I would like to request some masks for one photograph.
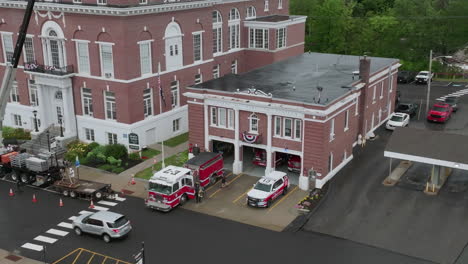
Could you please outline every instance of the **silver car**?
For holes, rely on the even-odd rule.
[[[132,228],[130,224],[130,221],[126,219],[124,215],[107,211],[100,211],[95,213],[89,214],[83,214],[78,217],[74,220],[72,224],[74,231],[77,235],[81,235],[83,233],[87,233],[96,235],[101,236],[103,240],[108,244],[111,240],[111,239],[124,237],[130,232]]]

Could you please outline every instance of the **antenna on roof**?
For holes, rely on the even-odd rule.
[[[318,103],[320,103],[321,98],[321,94],[323,90],[323,87],[318,85],[317,85],[316,89],[317,89],[319,93],[318,96]]]

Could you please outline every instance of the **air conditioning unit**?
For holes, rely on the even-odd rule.
[[[112,78],[112,73],[105,73],[105,78]]]

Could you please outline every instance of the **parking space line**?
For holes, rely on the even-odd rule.
[[[109,206],[114,206],[118,204],[114,202],[102,201],[102,200],[97,203],[100,204],[101,204]]]
[[[122,202],[126,200],[126,198],[124,198],[116,196],[114,199],[118,201]]]
[[[205,190],[207,192],[208,191],[214,187],[218,185],[213,185],[209,187]],[[226,178],[227,178],[232,175],[232,172],[227,175],[226,174]]]
[[[249,188],[249,189],[234,200],[233,199],[232,203],[235,203],[244,196],[250,191],[253,189],[251,188]]]
[[[87,264],[90,264],[95,255],[96,254],[92,254],[92,255],[88,261]]]
[[[53,238],[52,238],[40,235],[33,239],[35,240],[51,244],[55,243],[58,240]]]
[[[107,255],[103,260],[101,264],[104,264],[106,262],[107,258]]]
[[[26,243],[20,247],[25,248],[37,251],[41,251],[43,250],[43,246],[30,243]]]
[[[92,251],[86,249],[82,249],[81,247],[81,250],[88,252],[88,253],[103,257],[111,260],[115,260],[121,262],[119,263],[127,264],[131,264],[133,263],[126,262],[109,256],[105,255]]]
[[[241,173],[238,175],[232,180],[225,184],[227,185],[231,184],[233,182],[239,178],[239,177],[243,175],[243,173]],[[222,190],[220,187],[219,189],[214,192],[214,193],[209,196],[209,198],[211,198],[216,195],[216,194]]]
[[[268,212],[270,212],[272,210],[284,200],[290,195],[295,192],[298,188],[298,187],[297,185],[294,189],[289,192],[283,197],[273,205],[273,206],[269,208]]]
[[[83,251],[84,250],[80,250],[79,252],[72,263],[73,264],[75,264],[77,260],[78,260],[80,256]]]
[[[47,231],[45,232],[51,234],[55,235],[62,236],[62,237],[67,235],[70,232],[67,232],[55,229],[50,229]]]
[[[76,249],[64,256],[58,260],[52,263],[52,264],[56,264],[70,256],[76,252],[76,251],[81,250],[83,249],[80,248],[78,248]]]

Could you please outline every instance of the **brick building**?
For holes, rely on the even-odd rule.
[[[247,172],[251,169],[254,156],[260,150],[264,150],[266,155],[266,169],[259,174],[267,173],[273,169],[282,170],[278,156],[295,157],[300,163],[300,176],[315,175],[316,186],[320,188],[353,158],[353,148],[357,143],[358,135],[367,135],[385,122],[394,109],[396,92],[397,71],[400,65],[396,59],[374,58],[330,54],[307,53],[239,75],[230,75],[189,87],[185,94],[188,100],[189,116],[190,143],[195,144],[208,151],[226,151],[226,166],[232,165],[234,173]],[[300,177],[296,175],[291,181],[298,183]]]
[[[65,129],[65,139],[78,136],[80,140],[90,142],[127,144],[130,133],[138,136],[138,148],[187,131],[187,104],[183,95],[187,86],[223,76],[228,73],[242,73],[302,53],[304,49],[304,29],[305,17],[288,15],[288,0],[86,0],[46,0],[37,1],[28,31],[20,67],[7,109],[4,125],[34,129],[33,110],[37,111],[41,131],[62,122]],[[16,41],[18,27],[21,23],[27,1],[0,1],[0,73],[2,77],[6,64],[11,58]],[[160,76],[162,92],[158,89],[158,76]]]

